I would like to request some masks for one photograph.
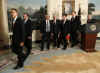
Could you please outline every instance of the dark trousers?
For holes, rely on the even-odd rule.
[[[62,40],[61,35],[58,33],[54,33],[53,39],[54,41],[54,46],[57,46],[58,49],[60,45],[60,43]]]
[[[23,52],[23,47],[20,46],[20,43],[13,40],[12,43],[12,52],[14,52],[17,56],[18,60],[17,65],[19,66],[23,66],[25,55]]]
[[[32,39],[28,39],[28,37],[26,37],[25,41],[26,53],[26,57],[28,57],[31,52],[32,46]]]
[[[67,47],[68,42],[66,38],[66,36],[69,34],[65,32],[66,33],[62,33],[62,37],[63,43],[63,49],[66,49]]]
[[[75,45],[78,43],[78,35],[77,31],[73,32],[71,34],[71,42],[74,46]]]
[[[42,34],[41,46],[41,50],[44,50],[44,44],[46,40],[46,45],[47,43],[46,47],[49,51],[50,45],[50,41],[51,35],[50,34],[52,33],[48,32],[46,32]]]
[[[63,46],[62,34],[60,34],[62,33],[58,34],[58,39],[57,44],[57,48],[59,48],[62,43]]]
[[[57,46],[58,38],[58,33],[52,33],[54,34],[53,37],[54,42],[54,46]]]

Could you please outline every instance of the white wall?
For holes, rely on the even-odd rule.
[[[54,15],[58,16],[56,17],[60,19],[62,18],[62,0],[47,0],[47,12],[49,16],[50,14],[50,19],[54,18],[53,17],[53,15]]]
[[[0,0],[0,47],[6,45],[8,45],[8,39],[9,41],[8,36],[8,27],[7,14],[7,0]]]
[[[88,9],[88,0],[75,0],[75,10],[78,14],[79,8],[81,8],[81,15],[82,13],[81,18],[82,24],[86,24],[87,22]]]

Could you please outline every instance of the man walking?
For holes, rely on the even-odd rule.
[[[29,15],[26,13],[24,13],[23,18],[24,18],[23,22],[25,27],[24,30],[25,28],[25,45],[24,45],[26,48],[26,59],[28,57],[31,52],[32,46],[32,23],[30,19],[29,20]]]
[[[11,15],[13,19],[12,23],[13,29],[12,42],[12,51],[16,54],[18,59],[17,64],[14,68],[14,69],[18,69],[23,67],[24,63],[25,54],[23,53],[24,39],[25,39],[24,32],[24,28],[22,20],[19,16],[18,18],[18,13],[17,9],[13,8],[11,10]]]

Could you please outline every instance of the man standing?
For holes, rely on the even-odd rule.
[[[57,21],[56,16],[54,16],[52,21],[53,31],[53,36],[54,44],[54,48],[56,45],[58,49],[60,44],[58,43],[60,42],[58,38],[60,38],[57,36],[59,36],[61,32],[59,31],[61,31],[60,26],[60,20],[58,20]]]
[[[76,15],[76,12],[74,11],[72,12],[71,25],[71,30],[72,28],[71,33],[71,40],[72,44],[71,47],[72,47],[78,44],[79,42],[78,41],[78,37],[77,39],[78,36],[77,31],[79,28],[80,23],[81,25],[80,17]]]
[[[45,20],[42,21],[40,31],[42,35],[41,46],[41,51],[45,50],[44,49],[44,44],[45,40],[47,43],[47,47],[46,47],[49,51],[50,45],[50,39],[52,30],[52,26],[50,21],[49,18],[51,18],[47,15],[45,15]]]
[[[67,18],[67,14],[64,14],[63,19],[61,22],[62,26],[61,27],[62,33],[61,31],[62,36],[63,44],[64,45],[62,49],[65,50],[67,48],[68,42],[66,38],[67,35],[70,34],[71,26],[70,27],[70,22]]]
[[[24,63],[24,59],[25,55],[23,52],[24,40],[25,36],[24,38],[24,28],[22,20],[19,16],[18,18],[18,13],[17,9],[12,8],[11,10],[11,14],[13,19],[12,23],[13,27],[13,31],[12,40],[12,51],[16,54],[18,59],[17,64],[14,68],[14,69],[18,69],[23,67]]]
[[[32,46],[32,23],[30,19],[29,20],[29,15],[26,13],[24,13],[23,18],[24,16],[24,21],[23,21],[25,28],[25,47],[27,48],[26,53],[26,59],[28,57],[31,52]]]

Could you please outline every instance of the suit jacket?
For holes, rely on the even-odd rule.
[[[25,37],[32,36],[32,23],[30,19],[29,19],[24,23],[25,29]]]
[[[62,19],[61,23],[61,27],[62,33],[70,33],[71,32],[71,28],[70,21],[68,20],[65,21],[65,23],[63,23],[64,21]]]
[[[61,31],[60,26],[60,20],[56,20],[56,24],[55,25],[54,20],[52,20],[51,23],[52,23],[53,29],[52,28],[54,34],[55,33],[59,33]]]
[[[40,26],[40,32],[42,33],[46,33],[46,20],[43,20]],[[50,32],[53,32],[53,27],[51,21],[49,21],[50,23]]]
[[[14,43],[19,44],[20,42],[24,42],[25,37],[24,34],[24,27],[23,22],[21,18],[17,18],[13,26],[13,34],[12,39]]]
[[[73,19],[72,17],[71,20],[71,24],[70,22],[72,31],[73,32],[79,29],[80,24],[81,24],[80,18],[81,17],[77,16]]]

